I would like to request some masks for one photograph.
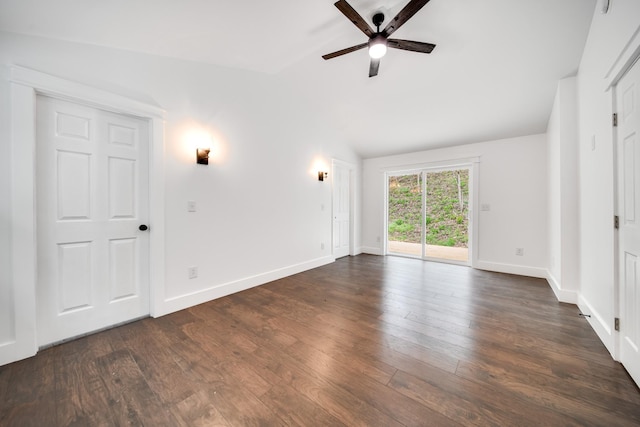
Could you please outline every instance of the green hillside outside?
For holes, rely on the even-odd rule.
[[[429,172],[427,178],[426,243],[432,245],[456,247],[467,247],[468,239],[468,186],[469,180],[468,169],[451,171]],[[389,177],[388,240],[415,243],[420,243],[421,238],[422,188],[421,174],[406,175]]]

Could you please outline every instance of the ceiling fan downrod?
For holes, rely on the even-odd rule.
[[[372,21],[374,25],[377,29],[377,33],[380,33],[380,26],[384,21],[384,14],[380,12],[377,13],[372,16]]]

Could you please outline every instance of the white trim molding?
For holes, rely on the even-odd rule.
[[[359,249],[361,249],[361,253],[365,254],[376,255],[384,255],[382,248],[377,247],[373,247],[363,246]]]
[[[615,342],[613,329],[613,325],[608,324],[603,317],[585,297],[581,293],[578,300],[578,307],[582,313],[589,316],[584,316],[588,322],[612,356],[614,360],[618,360],[615,353]]]
[[[611,90],[640,57],[640,25],[634,33],[628,42],[624,47],[606,74],[604,79],[605,85],[605,92]]]
[[[546,278],[550,286],[559,302],[575,304],[579,303],[578,302],[578,291],[571,291],[563,290],[560,284],[557,280],[548,269],[546,272]]]
[[[161,307],[162,311],[157,313],[157,317],[184,309],[209,301],[239,292],[296,274],[312,269],[320,267],[334,262],[336,260],[331,256],[326,256],[320,258],[289,266],[245,278],[222,284],[216,285],[210,287],[196,292],[167,299]]]
[[[525,266],[512,264],[491,262],[478,260],[475,268],[482,270],[525,276],[539,278],[547,278],[546,271],[544,268]]]
[[[610,96],[611,115],[617,111],[617,84],[640,59],[640,26],[638,26],[613,63],[604,78],[605,84],[605,90]],[[588,321],[615,360],[619,360],[622,335],[613,329],[612,325],[595,311],[592,304],[581,296],[579,303],[580,308],[584,307],[592,313],[592,317]],[[620,318],[622,301],[620,277],[623,272],[620,265],[621,250],[618,229],[614,234],[614,260],[613,315]],[[619,166],[617,158],[618,135],[616,130],[612,136],[613,151],[614,185],[613,189],[614,199],[613,206],[614,212],[618,212],[619,194],[620,184],[618,180]]]

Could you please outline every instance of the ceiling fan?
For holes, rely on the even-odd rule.
[[[325,60],[330,59],[368,47],[371,59],[369,71],[369,77],[373,77],[377,75],[379,70],[380,58],[386,54],[387,47],[423,53],[431,53],[435,46],[435,44],[413,41],[388,38],[405,23],[426,4],[430,0],[410,0],[408,4],[392,19],[381,32],[380,26],[384,21],[384,14],[379,12],[373,15],[372,21],[376,29],[375,33],[361,16],[344,0],[339,0],[334,5],[369,38],[368,42],[340,50],[323,56]]]

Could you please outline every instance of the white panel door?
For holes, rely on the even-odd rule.
[[[640,246],[640,86],[640,63],[636,63],[618,83],[616,91],[618,118],[618,168],[619,172],[618,189],[618,211],[620,223],[619,236],[619,272],[620,360],[636,382],[640,384]]]
[[[144,316],[149,314],[149,232],[138,229],[148,221],[148,125],[146,121],[40,95],[37,100],[37,183],[37,246],[38,266],[37,297],[37,329],[38,345],[42,346]]]
[[[333,184],[333,255],[336,259],[342,257],[349,255],[350,251],[350,171],[348,167],[334,162],[332,172],[333,176],[332,180]]]

